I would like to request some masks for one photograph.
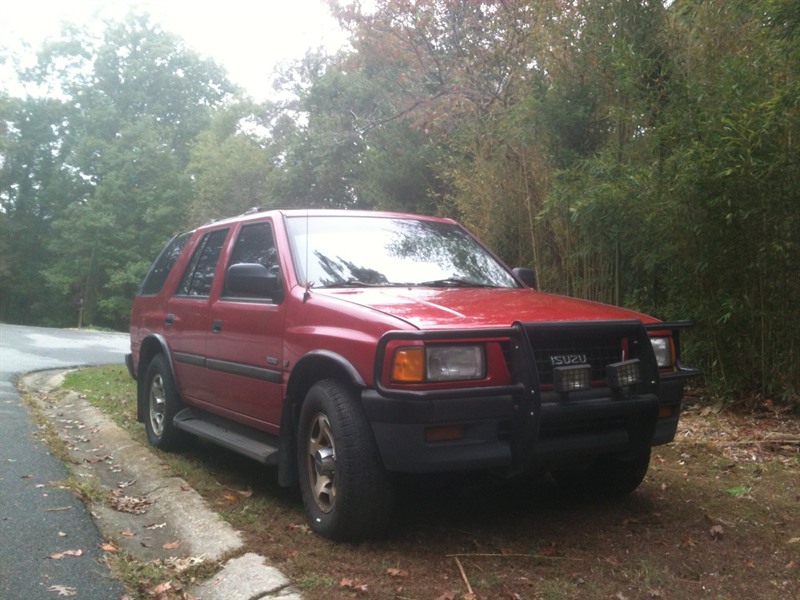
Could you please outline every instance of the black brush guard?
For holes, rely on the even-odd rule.
[[[508,328],[469,329],[442,331],[392,331],[382,335],[377,348],[374,375],[376,389],[382,397],[400,400],[427,400],[511,396],[513,409],[507,434],[512,454],[512,463],[506,470],[511,473],[522,471],[534,460],[550,453],[557,454],[563,445],[556,440],[571,428],[576,432],[594,422],[617,420],[627,424],[629,449],[634,451],[647,449],[651,443],[658,418],[661,383],[681,381],[699,374],[697,370],[684,368],[678,359],[676,370],[666,373],[659,372],[648,331],[663,331],[674,338],[676,358],[680,358],[679,331],[692,325],[686,321],[648,324],[633,319],[606,321],[515,322]],[[381,380],[388,346],[393,341],[453,342],[483,339],[504,340],[508,347],[506,359],[513,380],[509,385],[431,390],[400,389]],[[552,387],[553,356],[580,355],[592,368],[593,389],[560,395]],[[624,359],[639,359],[641,371],[641,382],[624,390],[612,389],[605,382],[605,366]],[[543,419],[548,427],[542,429]]]

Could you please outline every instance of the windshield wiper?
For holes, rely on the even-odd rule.
[[[316,286],[322,289],[337,288],[352,288],[381,287],[387,284],[375,283],[369,283],[354,279],[345,281],[332,283],[320,286]]]
[[[489,284],[457,278],[445,278],[442,279],[427,281],[415,284],[415,286],[422,287],[466,287],[487,288],[496,287]]]

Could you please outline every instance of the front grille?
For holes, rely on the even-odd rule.
[[[558,344],[541,347],[534,346],[533,349],[540,385],[553,385],[553,368],[559,366],[568,366],[580,364],[589,364],[591,368],[591,376],[593,381],[598,382],[605,381],[607,365],[623,360],[622,344],[618,339],[604,342],[596,340],[579,345],[573,340],[563,344]]]
[[[652,353],[647,335],[639,321],[630,320],[626,321],[590,321],[529,323],[519,323],[528,339],[537,375],[539,385],[543,390],[552,389],[554,368],[588,364],[591,368],[591,379],[596,387],[606,385],[606,369],[608,365],[633,358],[645,359],[647,363],[651,362],[646,352]]]

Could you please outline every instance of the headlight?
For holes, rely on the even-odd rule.
[[[432,346],[427,349],[427,376],[429,381],[443,381],[481,379],[485,374],[485,364],[482,345],[460,345],[458,346]]]
[[[671,337],[650,337],[651,341],[656,358],[658,367],[661,368],[667,368],[673,365]]]
[[[392,364],[392,379],[397,382],[404,383],[413,383],[469,380],[483,379],[486,371],[483,345],[462,344],[464,345],[437,345],[406,347],[397,349],[394,354]]]

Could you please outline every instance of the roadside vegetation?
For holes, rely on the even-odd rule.
[[[632,0],[395,1],[328,0],[332,11],[351,38],[351,46],[332,56],[313,52],[273,76],[280,100],[258,104],[234,87],[221,68],[142,15],[106,24],[101,33],[85,24],[74,25],[39,49],[37,65],[16,72],[31,94],[22,98],[0,95],[0,319],[9,322],[62,326],[93,325],[124,329],[136,288],[158,250],[175,232],[256,206],[374,208],[438,214],[460,219],[510,265],[532,267],[543,290],[624,305],[667,319],[692,319],[696,327],[686,338],[686,362],[703,369],[709,393],[732,401],[754,396],[800,408],[800,319],[795,318],[800,290],[800,14],[796,0]],[[0,60],[16,64],[0,47]]]
[[[298,493],[278,487],[275,472],[236,455],[200,442],[184,454],[158,454],[173,475],[183,477],[214,509],[247,537],[246,551],[258,552],[285,573],[308,600],[363,598],[433,600],[692,599],[701,598],[782,600],[800,595],[800,419],[778,406],[762,404],[741,412],[691,396],[675,443],[657,449],[646,481],[632,496],[619,502],[564,497],[546,477],[502,482],[489,476],[399,479],[400,497],[393,527],[387,538],[358,544],[335,544],[309,532]],[[135,423],[135,387],[122,366],[81,369],[69,374],[63,387],[79,392],[131,433],[138,442],[146,444],[143,426]],[[116,567],[142,598],[186,598],[182,580],[199,572],[123,561]]]

